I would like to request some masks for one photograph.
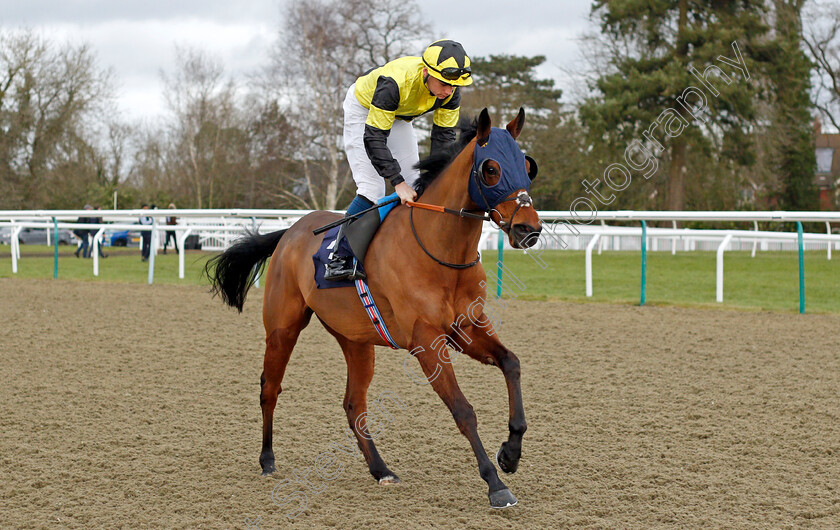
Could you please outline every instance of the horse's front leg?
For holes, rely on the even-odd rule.
[[[499,478],[495,467],[488,457],[477,432],[477,419],[472,407],[461,391],[457,383],[449,354],[446,350],[444,341],[439,339],[444,336],[443,332],[426,323],[419,322],[414,325],[411,347],[411,351],[418,360],[429,382],[449,409],[460,431],[469,441],[477,459],[480,476],[487,482],[489,489],[488,494],[492,508],[503,508],[515,505],[518,501]]]
[[[517,469],[521,455],[522,438],[527,428],[523,405],[520,382],[520,363],[518,358],[500,342],[485,316],[481,315],[477,322],[487,322],[488,326],[483,328],[470,324],[462,328],[456,323],[450,331],[448,337],[458,350],[483,363],[498,366],[504,374],[509,398],[509,440],[503,443],[496,456],[500,468],[506,473],[514,473]]]

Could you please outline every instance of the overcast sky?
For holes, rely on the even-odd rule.
[[[102,66],[113,69],[118,88],[118,104],[126,119],[154,118],[162,112],[160,70],[172,72],[175,44],[207,50],[222,60],[229,74],[239,81],[267,61],[267,53],[281,24],[282,0],[0,0],[0,26],[5,29],[27,27],[50,39],[90,44],[96,52]],[[510,54],[547,56],[547,64],[539,71],[541,75],[554,78],[560,88],[569,89],[573,81],[565,70],[574,70],[579,58],[577,38],[588,26],[589,1],[583,0],[534,0],[526,2],[491,0],[476,3],[445,0],[419,0],[424,16],[440,36],[460,41],[470,55]]]

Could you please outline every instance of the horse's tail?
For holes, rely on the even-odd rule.
[[[210,281],[212,296],[221,295],[223,301],[228,305],[242,311],[247,292],[253,284],[257,275],[266,261],[271,257],[279,241],[286,231],[285,229],[263,235],[249,232],[221,254],[209,260],[205,266],[205,274]]]

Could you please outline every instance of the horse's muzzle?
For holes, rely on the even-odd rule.
[[[541,226],[536,228],[524,223],[514,224],[511,230],[511,241],[513,248],[522,249],[533,247],[539,238],[541,231]]]

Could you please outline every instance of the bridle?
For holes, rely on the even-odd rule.
[[[420,239],[415,227],[413,219],[413,212],[415,208],[419,208],[442,213],[451,214],[462,217],[485,220],[492,220],[489,216],[472,213],[463,209],[459,210],[454,210],[440,206],[408,201],[406,204],[410,208],[409,212],[410,224],[415,239],[421,248],[431,259],[440,264],[450,268],[459,269],[464,269],[469,268],[477,264],[480,260],[480,254],[477,255],[476,259],[471,262],[462,264],[446,262],[437,258],[428,251]]]
[[[455,215],[464,218],[476,219],[496,223],[492,216],[492,212],[496,212],[499,217],[498,228],[507,232],[512,227],[515,216],[522,207],[530,207],[533,203],[532,199],[526,190],[522,190],[514,197],[508,198],[491,207],[484,192],[485,185],[478,175],[483,169],[483,162],[477,169],[474,164],[469,177],[474,180],[485,205],[485,209],[471,210],[460,209],[456,210],[441,206],[409,201],[405,203],[410,209],[409,217],[411,229],[416,241],[424,252],[437,263],[455,269],[465,269],[476,265],[480,260],[480,254],[477,255],[476,259],[468,263],[453,263],[441,260],[431,254],[421,241],[414,225],[413,216],[414,207],[440,213]],[[517,205],[508,221],[504,221],[502,214],[494,207],[512,201],[516,201]],[[483,215],[475,212],[482,212]]]

